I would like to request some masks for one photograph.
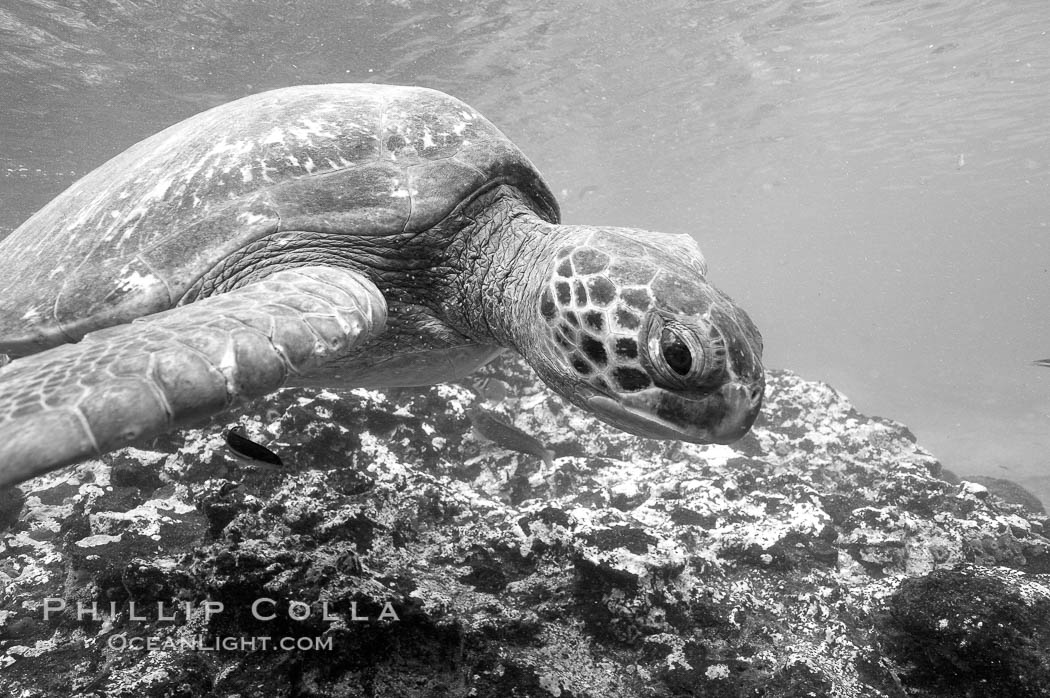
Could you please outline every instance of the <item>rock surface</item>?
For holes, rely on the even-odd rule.
[[[650,441],[619,433],[548,394],[519,362],[504,360],[485,370],[510,384],[510,395],[493,409],[555,451],[553,465],[478,439],[467,416],[476,394],[458,385],[396,392],[282,391],[232,421],[187,431],[26,483],[0,496],[0,694],[16,696],[489,696],[585,697],[1050,696],[1050,555],[1045,516],[1000,499],[980,484],[939,479],[940,465],[900,423],[861,415],[834,389],[784,372],[769,373],[765,411],[751,434],[733,447]],[[235,423],[285,459],[281,468],[234,460],[223,443],[222,432]],[[77,615],[77,603],[98,613]]]

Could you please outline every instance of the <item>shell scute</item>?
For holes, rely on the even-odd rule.
[[[385,118],[381,138],[390,157],[397,160],[410,159],[417,161],[446,159],[454,156],[467,144],[501,138],[494,127],[470,107],[461,103],[459,108],[451,108],[447,96],[431,91],[421,91],[394,97],[385,109]]]
[[[404,229],[412,212],[410,192],[406,189],[407,177],[403,170],[387,162],[377,161],[360,167],[318,176],[293,180],[270,192],[281,230],[305,230],[324,233],[345,234],[349,231],[376,236]]]
[[[459,202],[447,196],[448,184],[454,182],[468,191],[475,191],[483,186],[487,180],[485,174],[473,167],[454,158],[450,158],[408,168],[407,188],[411,196],[412,211],[403,231],[410,233],[418,233],[431,227],[448,215]]]

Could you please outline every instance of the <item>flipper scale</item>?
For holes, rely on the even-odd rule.
[[[0,485],[7,485],[121,446],[141,437],[158,434],[221,411],[241,401],[261,396],[281,386],[291,374],[300,374],[346,353],[383,330],[385,323],[385,301],[375,285],[355,272],[325,266],[283,271],[230,292],[86,335],[81,341],[17,360],[0,370]]]

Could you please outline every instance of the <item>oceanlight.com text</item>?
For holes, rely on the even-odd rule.
[[[209,639],[202,635],[180,637],[128,636],[124,634],[116,634],[107,638],[107,645],[111,650],[156,651],[188,650],[193,651],[329,651],[333,649],[333,637],[298,637],[286,636],[274,638],[269,636],[249,637],[217,637]]]

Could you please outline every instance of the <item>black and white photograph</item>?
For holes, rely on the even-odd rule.
[[[1050,698],[1050,246],[1050,2],[1039,0],[0,0],[0,698]]]

